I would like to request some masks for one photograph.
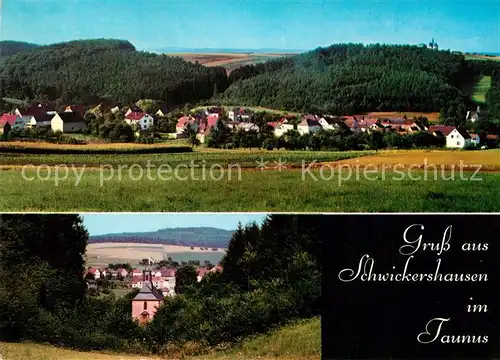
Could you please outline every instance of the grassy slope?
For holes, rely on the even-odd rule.
[[[269,334],[261,335],[246,341],[240,346],[232,350],[201,356],[194,356],[185,360],[225,360],[240,359],[251,360],[255,359],[266,360],[320,360],[321,347],[320,319],[313,319],[283,328]],[[85,353],[62,349],[56,347],[33,344],[25,344],[0,343],[0,354],[4,360],[127,360],[153,360],[158,358],[129,355],[118,355],[94,353]]]
[[[486,94],[488,91],[491,85],[491,76],[483,76],[474,87],[472,93],[471,97],[473,101],[479,104],[484,104],[486,100],[485,99]]]

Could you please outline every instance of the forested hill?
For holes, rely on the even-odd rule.
[[[39,47],[38,45],[25,42],[11,41],[0,41],[0,56],[1,58],[19,53],[20,52],[26,51],[38,48]]]
[[[215,248],[227,248],[229,242],[234,232],[232,231],[215,228],[203,227],[188,227],[186,228],[170,228],[162,229],[152,232],[112,234],[93,236],[90,237],[89,243],[149,243],[169,245],[192,246],[201,246]]]
[[[5,59],[1,69],[4,80],[3,96],[20,99],[33,99],[71,103],[94,103],[101,97],[124,103],[132,103],[142,98],[148,98],[165,101],[170,105],[174,105],[211,98],[215,91],[224,91],[229,84],[224,68],[209,68],[187,62],[179,58],[136,51],[135,47],[127,41],[98,39],[100,40],[82,40],[39,47],[31,51],[18,53]]]
[[[231,85],[221,98],[222,103],[259,106],[298,111],[338,114],[356,113],[366,111],[440,111],[443,105],[460,97],[460,86],[464,79],[474,78],[474,69],[465,61],[464,56],[446,51],[437,51],[416,46],[339,44],[301,54],[291,58],[274,60],[261,64],[245,66],[233,71],[230,76]]]

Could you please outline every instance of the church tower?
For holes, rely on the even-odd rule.
[[[152,281],[152,270],[147,266],[143,271],[143,281],[141,289],[134,299],[132,301],[132,317],[137,320],[140,324],[144,325],[152,319],[156,313],[158,309],[164,302],[164,297],[161,291],[157,290]]]

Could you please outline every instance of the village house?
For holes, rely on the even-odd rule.
[[[197,137],[200,141],[200,143],[204,143],[207,135],[208,136],[210,134],[211,128],[215,126],[219,118],[219,114],[218,114],[212,113],[214,114],[209,114],[206,120],[201,122],[197,130],[198,132]]]
[[[127,277],[128,273],[129,272],[125,269],[123,268],[120,268],[116,269],[118,275],[123,277],[123,278]]]
[[[101,277],[101,273],[99,269],[94,267],[92,267],[88,269],[88,273],[92,274],[95,280],[99,279]]]
[[[452,131],[456,129],[456,127],[455,126],[437,125],[431,125],[433,126],[429,126],[429,128],[428,132],[433,135],[437,137],[447,137]]]
[[[200,282],[205,277],[208,272],[209,274],[209,270],[203,267],[198,267],[196,271],[197,271],[197,281]]]
[[[118,106],[116,106],[112,108],[111,107],[110,111],[112,114],[116,114],[120,112],[120,107]]]
[[[245,132],[252,131],[259,132],[259,128],[256,124],[244,122],[240,123],[235,127],[239,130],[244,130]]]
[[[167,115],[160,109],[154,114],[158,117],[164,117]]]
[[[86,107],[82,105],[70,105],[65,108],[64,112],[71,112],[78,113],[82,115],[84,115],[86,111]]]
[[[144,113],[144,111],[136,105],[134,105],[128,109],[125,114],[125,116],[127,116],[133,112],[140,113]]]
[[[154,121],[153,117],[146,113],[140,112],[130,112],[129,114],[125,115],[125,121],[126,123],[134,128],[145,130],[150,128],[154,125]]]
[[[63,133],[72,133],[81,132],[85,126],[85,122],[81,114],[74,112],[64,112],[55,114],[51,121],[51,128],[54,132],[59,131]]]
[[[344,123],[352,132],[357,133],[361,131],[359,123],[355,116],[348,116],[344,118]]]
[[[164,296],[162,290],[158,290],[152,282],[152,276],[151,271],[147,267],[143,273],[142,286],[140,292],[132,299],[132,318],[138,321],[142,326],[148,322],[153,318],[157,311],[164,301]]]
[[[300,135],[311,134],[318,132],[322,129],[322,127],[319,122],[315,117],[308,117],[310,116],[303,118],[302,122],[297,125],[297,129]]]
[[[446,147],[449,148],[463,148],[471,145],[471,137],[466,131],[455,128],[446,136]]]
[[[133,269],[131,273],[132,277],[142,276],[142,271],[138,269]]]
[[[240,121],[247,122],[251,120],[252,116],[251,112],[249,110],[242,108],[234,108],[228,112],[228,117],[231,121],[235,121],[239,122]]]
[[[16,115],[4,114],[0,117],[0,135],[7,134],[8,134],[13,127],[16,119],[17,117]]]
[[[192,116],[190,115],[188,116],[184,116],[178,119],[176,126],[176,133],[181,135],[188,126],[192,126],[197,129],[196,130],[196,132],[198,128],[198,124],[196,123],[196,119]]]
[[[39,114],[41,115],[36,115],[32,116],[28,125],[30,128],[41,127],[50,127],[51,125],[51,121],[53,117],[53,115],[47,114]]]

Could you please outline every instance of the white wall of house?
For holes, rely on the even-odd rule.
[[[471,143],[471,139],[465,139],[460,133],[457,129],[455,129],[447,136],[446,137],[446,147],[449,148],[463,148],[467,146]]]
[[[309,134],[313,134],[318,132],[322,129],[321,126],[313,125],[314,126],[303,125],[299,125],[298,124],[297,129],[300,135]]]
[[[274,133],[276,137],[280,137],[290,130],[294,130],[294,126],[291,124],[280,124],[275,128]]]
[[[63,133],[74,133],[83,130],[83,129],[85,125],[84,121],[72,122],[64,122],[57,112],[52,119],[50,123],[51,128],[55,133],[55,131],[59,131]]]
[[[154,125],[154,121],[153,117],[148,114],[145,114],[141,119],[137,120],[133,120],[125,118],[125,122],[129,125],[133,127],[136,126],[140,126],[141,129],[145,130],[150,128]]]

